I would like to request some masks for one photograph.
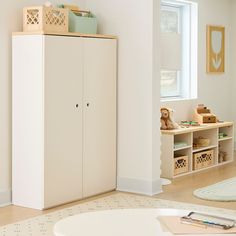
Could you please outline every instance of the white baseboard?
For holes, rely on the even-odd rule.
[[[12,204],[11,201],[11,190],[0,190],[0,207],[7,206]]]
[[[142,194],[146,195],[151,196],[158,194],[162,192],[162,188],[161,179],[159,179],[155,181],[150,181],[139,179],[135,179],[118,177],[117,188],[118,191],[128,192],[133,193]]]

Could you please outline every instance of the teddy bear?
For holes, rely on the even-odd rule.
[[[179,126],[175,121],[174,123],[173,114],[174,111],[172,109],[166,108],[161,108],[161,120],[160,118],[161,124],[161,130],[169,130],[178,129],[179,127]]]

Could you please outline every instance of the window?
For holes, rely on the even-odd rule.
[[[176,70],[161,70],[161,88],[162,96],[171,97],[178,97],[181,95],[180,88],[181,87],[180,82],[180,72]]]
[[[181,13],[181,8],[177,6],[174,6],[164,5],[164,3],[162,4],[161,13],[161,31],[163,32],[180,33],[180,29],[181,19],[180,17]]]
[[[175,6],[169,5],[163,3],[162,5],[161,12],[161,32],[164,33],[171,33],[180,34],[181,32],[181,9],[179,6]],[[180,73],[180,70],[171,70],[167,67],[166,70],[162,69],[161,72],[161,93],[162,97],[180,97],[181,95]]]
[[[196,3],[173,0],[167,1],[163,0],[161,7],[161,23],[162,43],[161,47],[162,51],[161,80],[161,97],[163,100],[196,98],[197,94],[197,5]]]

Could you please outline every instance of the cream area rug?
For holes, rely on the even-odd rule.
[[[194,191],[194,195],[199,198],[206,200],[217,201],[226,201],[224,202],[232,201],[236,201],[236,177],[223,181],[203,188],[198,189]]]
[[[81,213],[96,211],[112,209],[139,208],[170,208],[183,209],[191,211],[206,211],[213,214],[226,214],[233,217],[236,213],[236,211],[215,208],[197,205],[187,204],[170,201],[162,200],[155,198],[123,193],[118,192],[109,196],[79,204],[68,208],[53,212],[49,214],[43,215],[13,224],[7,225],[0,228],[0,236],[53,236],[53,227],[56,222],[64,218],[78,214],[83,214]]]

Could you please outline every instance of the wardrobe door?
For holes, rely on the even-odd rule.
[[[45,170],[44,177],[44,185],[45,208],[82,198],[82,83],[83,70],[82,53],[82,42],[81,38],[75,37],[49,36],[45,36],[45,49],[44,54],[45,60],[44,64],[45,74],[44,82],[45,96],[44,102],[45,106],[45,159],[44,166]]]
[[[86,197],[100,193],[112,190],[116,188],[116,40],[106,39],[84,38],[84,121],[84,135],[83,164],[83,197]]]

